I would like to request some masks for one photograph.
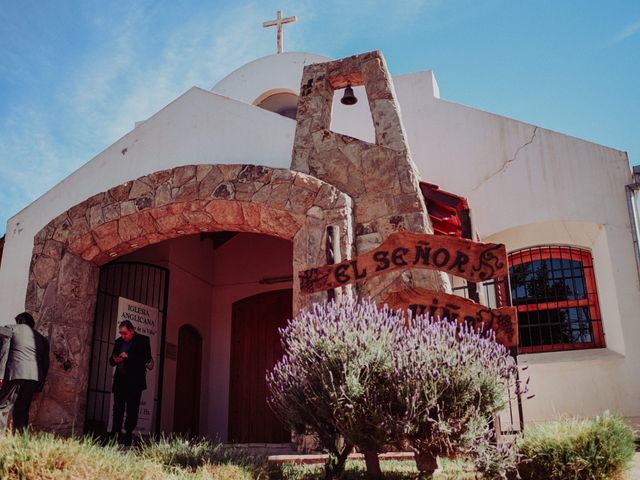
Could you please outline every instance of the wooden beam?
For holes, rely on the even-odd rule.
[[[467,322],[475,328],[489,328],[494,330],[497,342],[508,348],[517,347],[518,343],[518,333],[517,312],[514,307],[505,307],[493,309],[465,298],[458,296],[440,292],[436,292],[421,288],[414,288],[390,293],[383,303],[393,309],[410,310],[415,314],[428,314],[434,317],[446,318],[460,322]]]
[[[481,243],[459,238],[409,232],[397,232],[392,234],[377,248],[354,259],[303,271],[299,273],[302,293],[309,293],[336,288],[340,286],[365,280],[387,272],[416,268],[440,270],[475,282],[483,281],[508,275],[507,255],[505,246],[501,244]]]

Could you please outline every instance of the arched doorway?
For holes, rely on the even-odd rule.
[[[204,232],[252,232],[275,236],[293,242],[293,271],[297,272],[326,262],[326,232],[328,226],[338,227],[340,233],[339,244],[343,258],[350,258],[353,252],[351,199],[335,187],[312,176],[290,170],[251,165],[188,165],[147,175],[97,194],[55,218],[35,236],[25,307],[35,315],[38,328],[46,333],[50,340],[53,360],[45,390],[34,411],[34,426],[64,434],[82,431],[84,427],[94,315],[100,267],[120,257],[166,240]],[[298,276],[293,275],[293,311],[327,297],[323,292],[300,297]]]
[[[193,436],[199,435],[201,392],[202,341],[202,337],[192,325],[183,325],[179,330],[178,338],[174,409],[173,424],[173,432]]]

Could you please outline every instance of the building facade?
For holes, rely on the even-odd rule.
[[[563,414],[589,415],[612,409],[635,422],[640,415],[640,327],[635,319],[640,306],[640,287],[627,187],[634,182],[626,153],[441,99],[431,71],[390,78],[381,54],[373,52],[337,61],[311,54],[283,53],[259,59],[231,73],[210,90],[192,88],[130,132],[9,220],[0,271],[0,306],[5,324],[21,310],[31,310],[52,345],[52,372],[35,415],[36,425],[66,433],[99,425],[109,416],[109,371],[104,365],[115,330],[117,298],[122,297],[155,307],[159,313],[157,378],[153,412],[158,430],[198,433],[238,442],[283,443],[287,436],[264,408],[264,367],[278,357],[277,327],[300,308],[327,297],[325,293],[301,295],[298,272],[372,250],[396,230],[432,233],[433,212],[428,212],[420,180],[465,198],[471,208],[474,238],[505,245],[510,253],[511,293],[519,314],[520,360],[530,378],[531,399],[523,401],[525,421],[547,420]],[[444,291],[461,286],[461,280],[430,272],[405,271],[357,285],[357,293],[379,299],[387,292],[418,285]],[[343,88],[352,85],[359,102],[351,107],[339,103]],[[493,303],[501,292],[486,288],[483,301]]]

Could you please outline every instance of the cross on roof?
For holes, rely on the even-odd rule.
[[[277,19],[275,20],[263,22],[263,27],[267,28],[268,27],[277,26],[277,53],[283,53],[283,30],[282,26],[288,23],[292,23],[297,21],[297,17],[295,16],[284,18],[282,16],[282,11],[278,10],[277,13]]]

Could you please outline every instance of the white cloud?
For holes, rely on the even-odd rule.
[[[52,85],[47,97],[50,101],[38,105],[36,100],[17,103],[10,108],[0,132],[0,236],[4,230],[6,220],[91,158],[133,128],[135,122],[149,117],[194,85],[209,88],[225,74],[262,54],[271,53],[262,36],[260,11],[253,4],[200,13],[171,31],[158,51],[147,51],[145,37],[153,27],[153,14],[133,7],[119,16],[124,19],[115,29],[113,23],[98,17],[93,23],[101,42],[74,66],[63,86]]]
[[[640,32],[640,19],[639,19],[618,32],[611,38],[611,43],[616,43],[624,40]]]
[[[135,15],[122,27],[113,40],[116,46],[104,55],[97,55],[83,67],[74,92],[68,95],[71,109],[81,114],[88,123],[98,126],[103,136],[102,145],[108,145],[131,129],[135,122],[147,118],[194,85],[208,88],[225,74],[263,53],[270,53],[264,49],[260,28],[260,16],[255,6],[248,5],[222,10],[213,10],[199,14],[173,30],[159,51],[147,52],[142,47],[144,34],[151,29],[144,17]]]
[[[164,19],[161,5],[151,1],[119,3],[110,11],[99,6],[103,3],[90,1],[85,8],[83,20],[91,37],[79,58],[71,58],[72,63],[65,72],[64,82],[50,82],[48,91],[27,99],[13,99],[0,133],[0,234],[7,217],[12,215],[133,128],[135,122],[148,118],[194,85],[209,88],[225,75],[251,60],[275,52],[275,29],[262,29],[262,22],[275,17],[276,10],[281,9],[286,16],[297,15],[300,23],[285,27],[285,50],[314,50],[327,55],[343,47],[357,35],[345,3],[332,0],[322,3],[311,0],[280,0],[243,3],[222,8],[218,6],[196,12],[174,25]],[[437,7],[441,0],[401,0],[394,6],[380,0],[364,0],[351,7],[360,24],[367,23],[389,30],[404,28],[425,13]],[[23,64],[15,57],[12,62],[16,71]]]
[[[332,52],[348,49],[352,43],[359,41],[358,37],[370,35],[374,32],[381,37],[390,34],[395,34],[415,27],[418,22],[423,22],[442,6],[444,0],[398,0],[393,3],[383,0],[359,0],[348,3],[338,0],[326,0],[322,2],[310,0],[300,0],[293,2],[284,2],[284,15],[297,15],[301,23],[298,27],[294,26],[285,34],[285,49],[310,50],[330,57]]]
[[[77,162],[71,157],[73,149],[59,144],[52,132],[51,124],[56,121],[56,117],[48,115],[28,107],[13,111],[3,123],[0,135],[0,146],[2,157],[0,166],[0,235],[4,230],[4,225],[8,217],[16,213],[59,181]]]

